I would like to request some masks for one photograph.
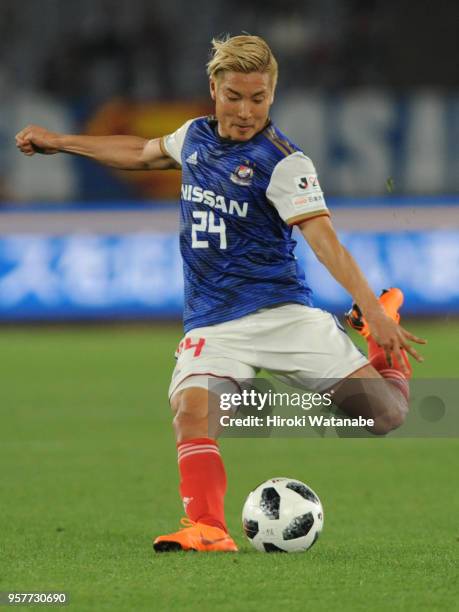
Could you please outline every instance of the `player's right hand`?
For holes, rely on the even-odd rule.
[[[51,132],[39,126],[33,125],[29,125],[16,134],[16,145],[18,148],[24,155],[31,156],[37,153],[49,155],[58,153],[60,151],[56,146],[57,133]]]

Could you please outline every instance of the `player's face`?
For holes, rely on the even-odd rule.
[[[273,100],[273,93],[270,75],[266,73],[254,72],[246,74],[232,71],[224,71],[218,78],[210,80],[210,89],[212,98],[215,102],[215,114],[218,121],[218,129],[220,136],[237,141],[246,141],[263,129],[268,119],[269,110]]]

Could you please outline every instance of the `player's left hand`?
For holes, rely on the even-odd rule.
[[[410,374],[400,351],[404,350],[418,362],[422,362],[425,360],[409,342],[420,344],[426,344],[427,340],[416,336],[401,326],[388,316],[384,314],[368,322],[371,334],[374,339],[385,351],[388,362],[391,365],[393,356],[400,365],[405,374]]]

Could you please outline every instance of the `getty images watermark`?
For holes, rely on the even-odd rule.
[[[219,406],[222,411],[232,411],[236,408],[254,409],[259,412],[281,408],[298,408],[304,411],[310,411],[314,408],[331,408],[333,404],[333,392],[326,392],[322,394],[318,392],[296,393],[278,392],[270,390],[266,392],[260,392],[254,389],[245,389],[237,393],[221,393],[219,399]],[[304,427],[308,424],[312,427],[374,427],[374,418],[355,417],[340,417],[333,415],[326,416],[322,414],[296,414],[292,416],[284,416],[269,413],[267,414],[249,414],[245,416],[232,416],[228,414],[220,416],[220,426],[225,427]]]
[[[377,431],[378,419],[384,411],[391,408],[391,401],[395,401],[396,395],[387,394],[387,382],[383,379],[354,379],[334,380],[326,379],[303,381],[305,390],[292,387],[276,379],[225,380],[209,377],[208,388],[213,400],[209,404],[209,434],[230,437],[373,437]],[[409,411],[403,424],[389,433],[390,437],[459,437],[459,412],[456,407],[459,394],[459,379],[416,379],[410,381]]]

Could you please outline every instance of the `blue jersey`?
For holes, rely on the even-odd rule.
[[[183,259],[185,301],[184,312],[184,331],[239,318],[264,307],[290,302],[311,305],[311,291],[294,255],[295,241],[292,237],[292,225],[308,218],[328,213],[312,162],[271,123],[249,141],[239,142],[224,139],[218,135],[216,120],[210,116],[189,121],[173,134],[162,138],[162,146],[182,167],[180,246]]]

